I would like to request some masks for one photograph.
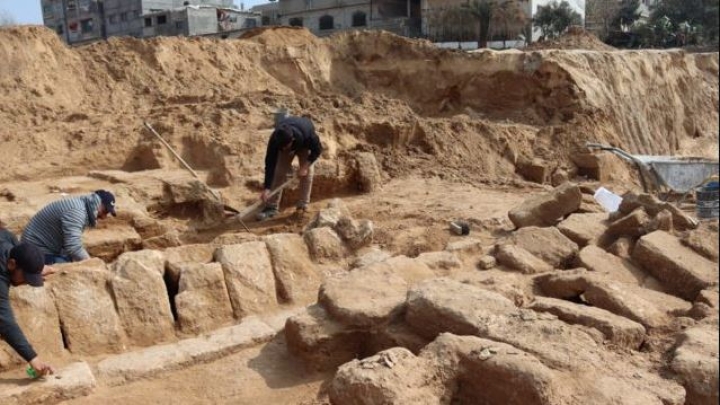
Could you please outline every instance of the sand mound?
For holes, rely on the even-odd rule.
[[[471,54],[436,48],[426,41],[411,40],[383,32],[348,32],[318,40],[303,28],[258,29],[239,40],[164,37],[147,40],[121,38],[73,49],[65,47],[53,32],[36,26],[0,30],[0,55],[5,61],[0,82],[0,121],[5,134],[0,144],[8,152],[3,179],[82,174],[94,169],[138,170],[179,166],[141,125],[149,120],[195,169],[211,171],[226,179],[217,184],[241,184],[261,172],[264,143],[274,110],[282,105],[294,113],[311,115],[328,146],[327,158],[340,165],[349,151],[370,149],[382,158],[383,169],[393,177],[415,172],[492,182],[513,179],[518,160],[540,157],[559,165],[571,165],[569,157],[587,141],[607,142],[635,153],[674,154],[690,150],[717,156],[717,150],[706,146],[717,142],[718,99],[718,54],[643,51],[621,52],[483,52]]]
[[[594,35],[579,27],[571,27],[566,34],[556,39],[541,42],[537,42],[530,45],[526,50],[544,50],[551,49],[570,50],[575,49],[607,52],[616,50],[617,49],[604,43]]]
[[[301,27],[279,26],[271,26],[252,29],[242,34],[239,38],[256,42],[264,45],[275,46],[283,46],[287,45],[296,46],[300,46],[319,41],[319,39],[308,30]]]

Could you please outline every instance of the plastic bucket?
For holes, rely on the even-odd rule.
[[[595,201],[604,208],[606,212],[616,212],[619,208],[623,198],[615,194],[603,187],[601,187],[596,190],[594,197]]]
[[[720,197],[720,186],[717,182],[713,182],[696,189],[696,214],[699,219],[713,219],[719,217]]]

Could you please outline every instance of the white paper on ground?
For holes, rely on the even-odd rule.
[[[622,197],[615,194],[603,187],[598,188],[594,195],[594,199],[608,212],[614,212],[618,210],[620,205],[622,201]]]

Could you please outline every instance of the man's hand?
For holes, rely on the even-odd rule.
[[[267,202],[270,197],[271,190],[266,189],[261,193],[260,198],[263,202]]]
[[[36,357],[30,361],[30,364],[37,373],[38,377],[41,377],[46,375],[50,375],[54,374],[54,369],[51,365],[46,363],[39,359],[39,357]]]
[[[42,274],[44,280],[48,278],[47,277],[55,273],[56,273],[57,269],[51,266],[45,265],[41,274]]]
[[[306,164],[301,164],[299,168],[297,173],[298,177],[305,177],[308,175],[309,171],[309,164],[305,163]]]

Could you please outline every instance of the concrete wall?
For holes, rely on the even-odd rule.
[[[353,21],[353,14],[357,12],[365,13],[365,22],[369,24],[370,13],[369,4],[369,0],[349,0],[345,1],[335,0],[280,0],[279,5],[279,23],[283,25],[290,25],[291,19],[297,18],[301,18],[304,26],[316,34],[320,35],[330,33],[336,30],[351,28]],[[332,29],[320,30],[320,18],[324,16],[330,16],[333,20]]]
[[[187,15],[188,35],[200,35],[216,33],[218,32],[218,24],[217,13],[215,9],[201,9],[197,10],[191,9],[187,9]]]
[[[142,0],[105,0],[105,16],[106,32],[108,36],[130,36],[141,37],[143,29],[143,21],[141,17],[142,11]]]
[[[143,13],[151,13],[156,11],[174,9],[177,5],[176,0],[142,0],[142,9]],[[182,2],[179,3],[182,4]]]
[[[70,43],[82,42],[102,38],[102,20],[100,14],[100,9],[97,0],[67,0],[67,8],[63,14],[62,0],[41,0],[41,10],[43,10],[44,23],[48,26],[60,33],[62,38]]]

